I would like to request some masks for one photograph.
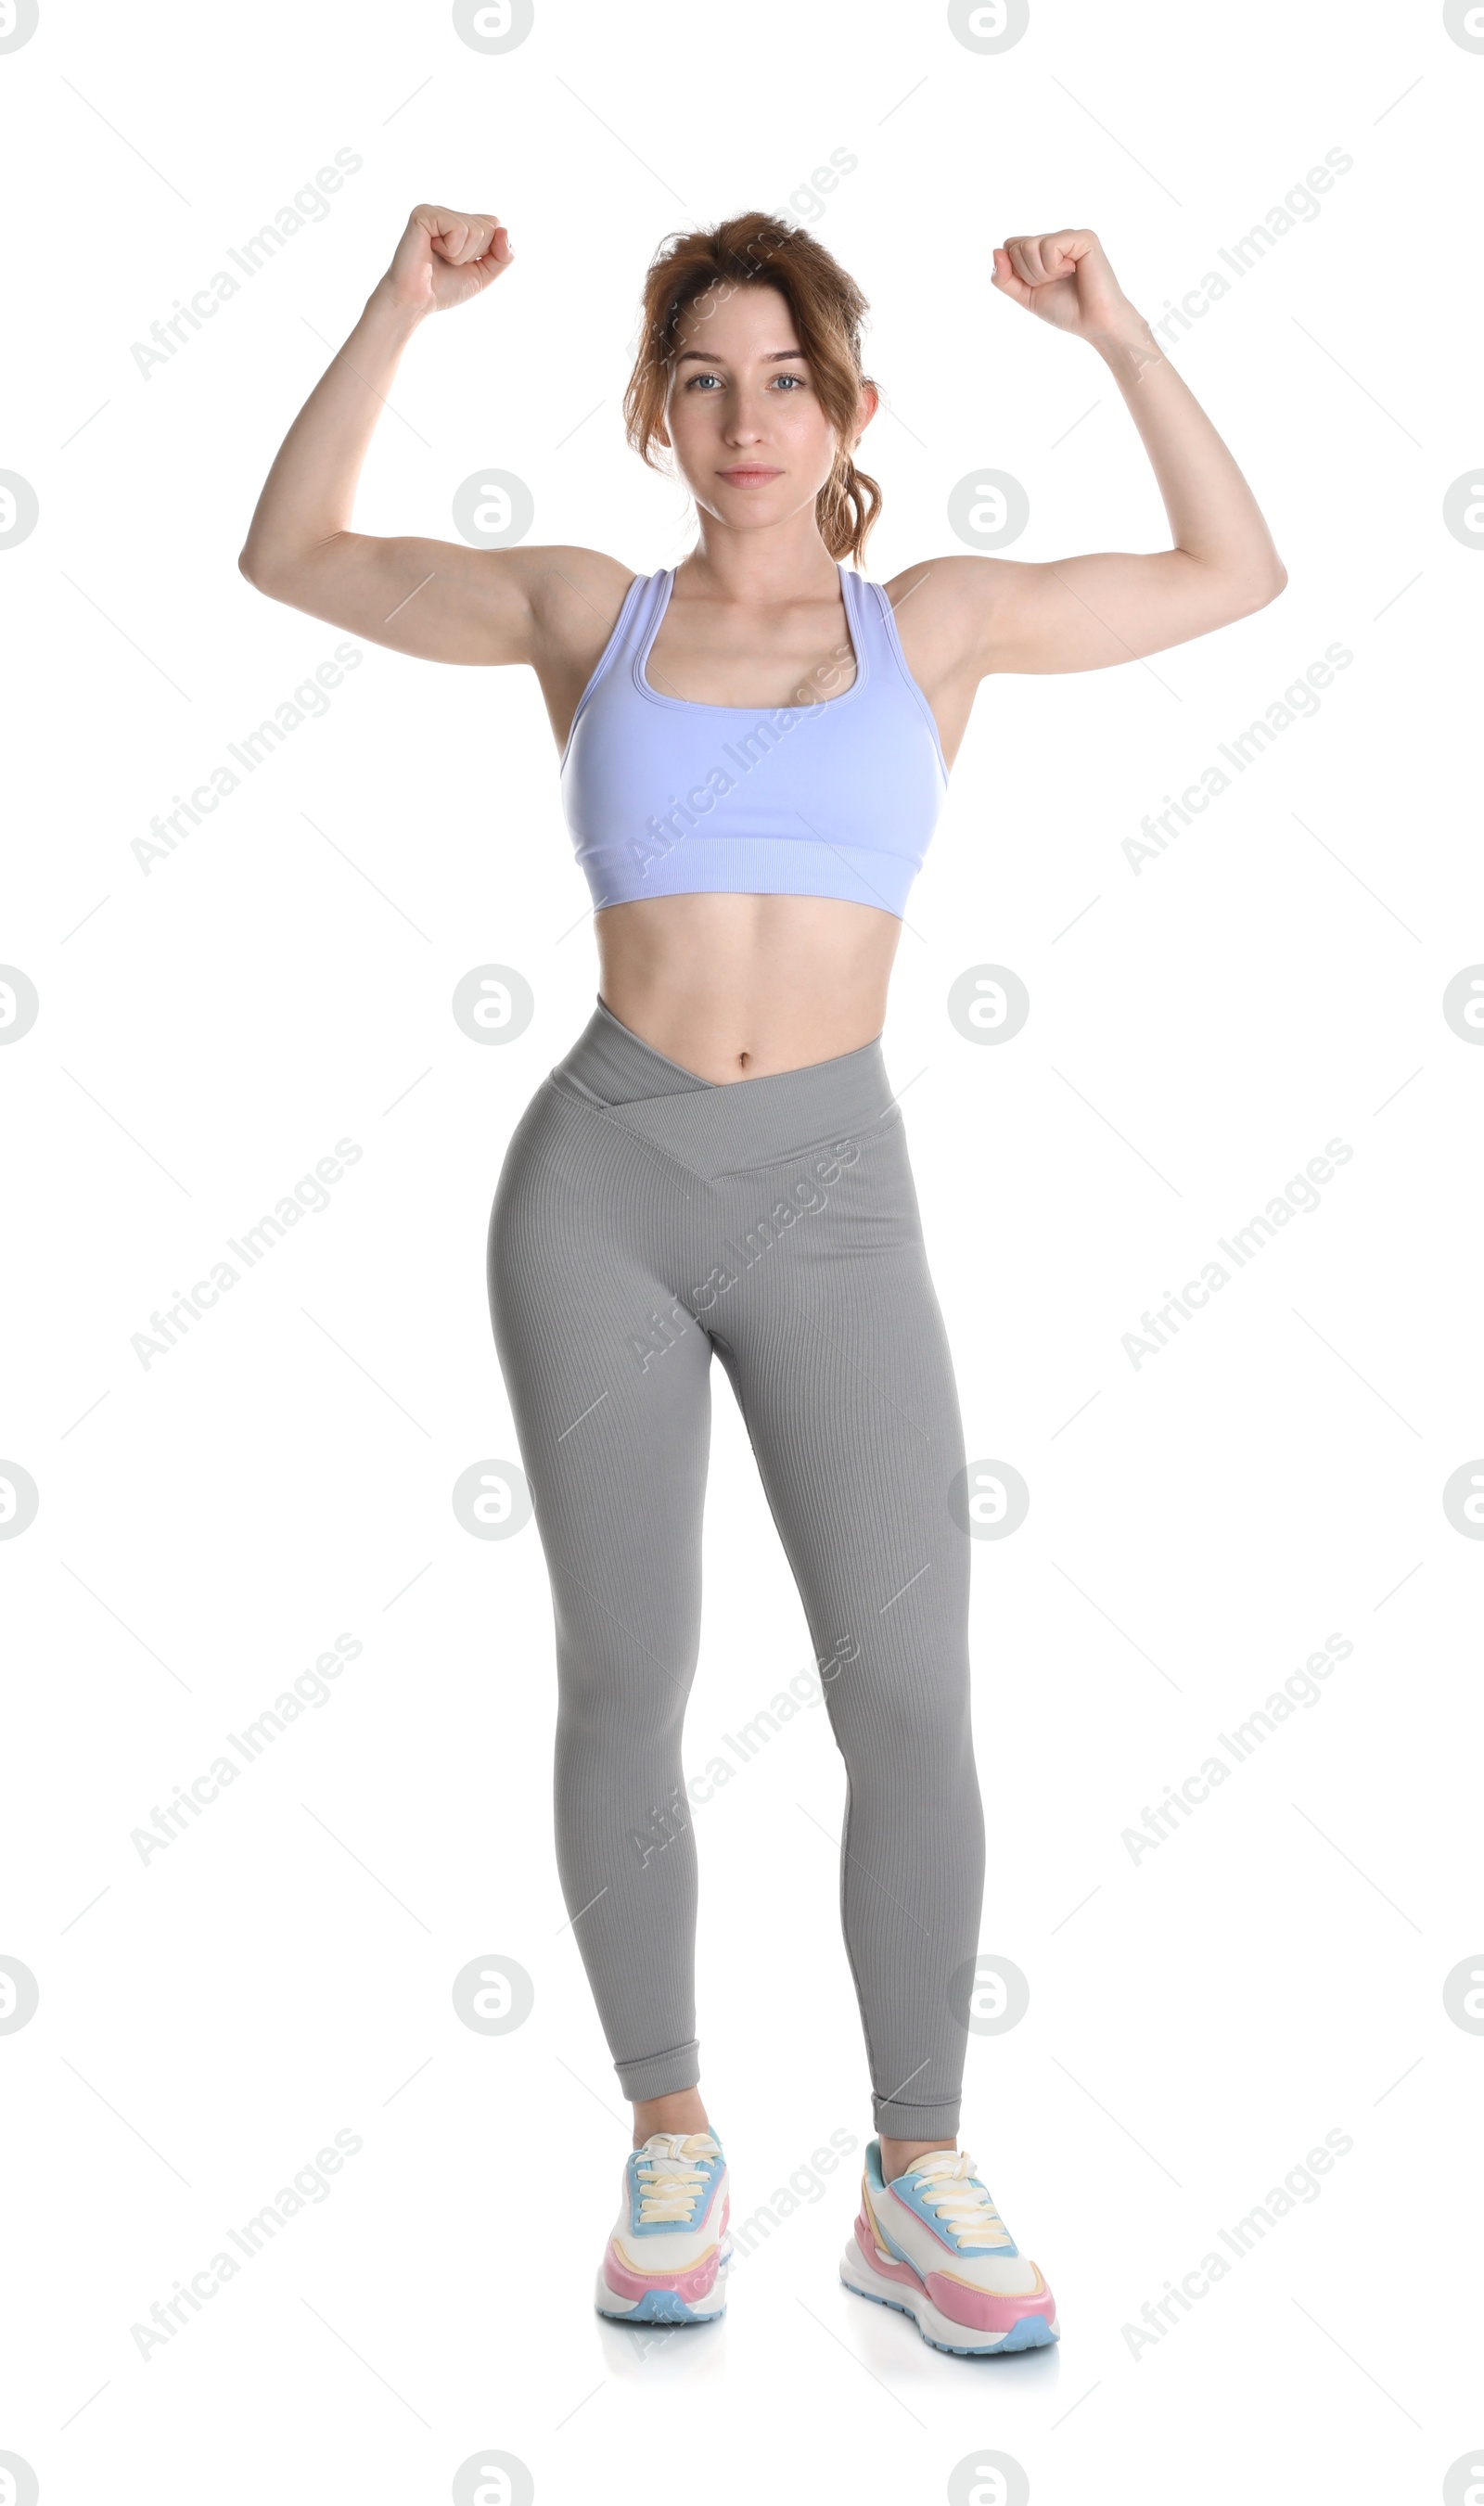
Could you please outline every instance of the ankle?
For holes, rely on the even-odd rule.
[[[880,2141],[883,2179],[889,2183],[906,2173],[924,2156],[932,2152],[957,2151],[957,2137],[942,2137],[931,2140],[898,2140],[881,2134]]]
[[[708,2121],[699,2088],[692,2088],[658,2097],[633,2103],[633,2147],[638,2148],[655,2132],[676,2132],[688,2134],[709,2130]]]

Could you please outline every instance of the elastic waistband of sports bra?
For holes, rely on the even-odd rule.
[[[897,1116],[880,1037],[850,1053],[797,1068],[731,1082],[711,1082],[669,1059],[621,1022],[598,998],[592,1019],[549,1078],[563,1092],[600,1106],[614,1121],[673,1154],[699,1173],[714,1175],[778,1161],[803,1148],[830,1140],[864,1137]]]

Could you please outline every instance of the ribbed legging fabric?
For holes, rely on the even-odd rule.
[[[552,1587],[560,1693],[555,1773],[557,1846],[562,1890],[624,2094],[648,2099],[698,2082],[694,1961],[698,1874],[681,1761],[682,1723],[700,1645],[702,1531],[713,1350],[731,1381],[806,1615],[849,1784],[841,1861],[841,1923],[861,2012],[878,2130],[905,2139],[956,2132],[983,1880],[984,1830],[972,1750],[967,1635],[970,1545],[950,1512],[950,1486],[964,1462],[959,1408],[941,1316],[926,1263],[902,1118],[878,1041],[823,1063],[712,1085],[650,1048],[599,1003],[575,1045],[540,1085],[510,1139],[491,1211],[488,1270],[493,1328]],[[804,2048],[778,2046],[779,2079],[798,2074]]]

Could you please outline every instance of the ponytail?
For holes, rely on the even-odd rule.
[[[849,556],[858,565],[869,534],[880,515],[883,500],[878,482],[856,468],[850,454],[842,448],[831,475],[817,497],[815,511],[817,527],[831,556],[839,560]]]

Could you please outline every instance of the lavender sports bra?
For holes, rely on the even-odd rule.
[[[875,906],[900,917],[936,823],[948,775],[934,716],[905,662],[889,602],[881,585],[839,565],[857,676],[845,694],[793,707],[716,705],[685,701],[650,685],[645,666],[670,595],[674,569],[633,579],[613,631],[580,700],[561,766],[563,809],[596,909],[653,896],[706,892],[817,895]]]

